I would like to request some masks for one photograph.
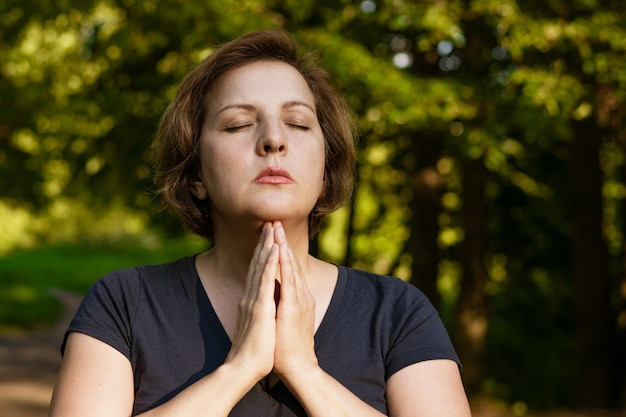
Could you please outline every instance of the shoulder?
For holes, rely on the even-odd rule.
[[[194,257],[190,256],[166,263],[158,264],[140,265],[128,268],[119,269],[106,274],[96,281],[92,288],[92,291],[102,288],[126,290],[133,290],[147,282],[155,284],[169,280],[167,279],[184,276],[188,276],[190,271],[193,271],[194,265]]]
[[[362,297],[372,297],[396,303],[403,300],[411,304],[418,303],[431,304],[426,296],[415,286],[397,277],[382,275],[346,267],[339,267],[340,271],[340,275],[344,276],[347,283],[348,291],[352,291],[358,293]]]
[[[79,313],[93,312],[94,315],[99,315],[113,310],[118,313],[123,310],[132,315],[141,301],[149,294],[170,294],[173,288],[180,287],[177,283],[177,278],[184,277],[189,280],[189,271],[193,271],[193,257],[186,257],[178,260],[158,265],[144,265],[116,270],[103,276],[95,282],[85,296],[79,309]]]
[[[363,316],[371,314],[374,320],[393,337],[406,332],[415,332],[423,334],[446,333],[437,310],[423,292],[414,285],[395,277],[380,275],[348,268],[341,268],[346,278],[346,294],[350,307],[360,311]]]
[[[182,271],[188,270],[194,266],[193,257],[158,265],[146,265],[116,270],[105,275],[96,281],[84,297],[70,324],[62,348],[63,352],[68,333],[73,331],[87,334],[110,344],[129,357],[130,338],[140,305],[145,304],[145,300],[150,299],[149,303],[153,305],[155,300],[164,300],[170,297],[177,285],[173,276],[186,276]]]
[[[400,369],[413,363],[434,359],[451,359],[458,362],[458,359],[439,314],[427,297],[414,285],[395,277],[385,276],[344,267],[340,267],[340,274],[345,282],[345,304],[343,312],[353,318],[352,322],[369,328],[373,333],[372,340],[377,340],[385,357],[387,377]]]
[[[387,275],[383,275],[339,265],[339,270],[343,273],[351,280],[364,284],[377,286],[382,288],[399,289],[410,287],[415,287],[399,278]]]

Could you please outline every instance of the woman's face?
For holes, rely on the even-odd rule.
[[[208,108],[201,134],[200,152],[201,168],[198,181],[193,184],[193,192],[197,198],[210,200],[212,218],[217,231],[221,224],[235,226],[250,221],[254,222],[275,221],[308,223],[308,217],[322,191],[325,165],[325,146],[324,139],[316,114],[315,99],[306,82],[299,72],[288,64],[277,61],[257,61],[231,70],[219,77],[209,97]]]

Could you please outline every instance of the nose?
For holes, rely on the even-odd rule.
[[[258,142],[258,152],[263,155],[271,153],[284,153],[287,149],[287,141],[281,123],[275,119],[267,119],[261,123],[261,130]]]

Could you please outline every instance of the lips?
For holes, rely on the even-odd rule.
[[[284,169],[277,167],[267,167],[258,174],[254,181],[255,183],[260,184],[290,184],[294,182],[288,171]]]

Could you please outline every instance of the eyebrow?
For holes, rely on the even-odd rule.
[[[305,102],[296,100],[294,101],[289,101],[283,104],[282,108],[285,109],[297,106],[303,106],[309,109],[315,114],[315,110],[312,106]]]
[[[235,108],[241,109],[249,111],[252,111],[256,108],[252,105],[246,104],[234,104],[230,105],[227,105],[220,109],[220,110],[216,113],[219,114],[227,110]]]
[[[294,100],[288,101],[284,103],[281,107],[283,109],[287,109],[298,106],[303,106],[309,109],[314,113],[316,113],[314,108],[309,104],[303,101]],[[236,108],[245,110],[249,111],[253,111],[257,108],[253,105],[249,104],[232,104],[223,107],[216,113],[219,114],[230,109]]]

